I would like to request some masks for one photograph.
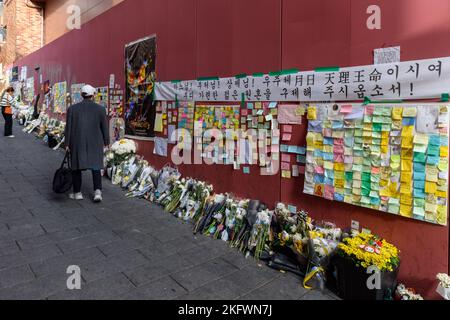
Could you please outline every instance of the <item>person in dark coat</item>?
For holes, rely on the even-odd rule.
[[[104,165],[103,159],[104,155],[104,147],[108,147],[110,143],[107,117],[105,108],[97,104],[92,100],[96,91],[91,85],[85,85],[81,91],[83,101],[68,108],[65,133],[65,141],[67,149],[70,153],[71,166],[73,178],[73,192],[69,195],[71,199],[78,200],[82,200],[83,196],[81,192],[82,178],[82,171],[91,170],[92,172],[94,187],[94,202],[102,202],[102,183],[101,170]]]

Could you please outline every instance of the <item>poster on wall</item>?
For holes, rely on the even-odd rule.
[[[24,98],[25,101],[29,103],[32,103],[34,98],[35,93],[34,88],[34,77],[31,77],[27,79],[25,89],[26,87]]]
[[[100,87],[96,88],[97,92],[95,96],[95,102],[105,108],[105,110],[108,110],[109,106],[108,105],[109,93],[108,89],[109,90],[107,86],[103,86],[105,87]]]
[[[15,67],[12,67],[10,75],[10,82],[15,82],[19,80],[19,67],[17,66],[13,66]]]
[[[156,113],[153,96],[154,86],[156,75],[155,71],[156,67],[156,36],[151,36],[126,45],[125,50],[125,67],[126,77],[125,100],[125,131],[127,135],[146,137],[154,137],[154,124]]]
[[[53,92],[54,100],[53,104],[54,104],[53,108],[53,112],[62,114],[66,112],[66,102],[67,86],[67,82],[63,82],[55,83],[53,87]]]
[[[83,99],[81,93],[81,91],[82,87],[86,84],[82,83],[78,83],[80,84],[72,84],[71,86],[71,90],[72,104],[76,104],[82,101]]]

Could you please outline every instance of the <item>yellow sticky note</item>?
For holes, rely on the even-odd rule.
[[[411,172],[412,170],[412,161],[408,160],[403,160],[402,158],[401,163],[401,171],[407,172]]]
[[[335,188],[344,188],[345,182],[345,180],[337,179],[336,178],[334,182]]]
[[[344,163],[335,163],[334,166],[334,170],[337,171],[345,171],[345,167]]]
[[[448,157],[448,146],[441,146],[440,149],[440,156],[443,157]]]
[[[411,194],[411,187],[406,184],[403,184],[402,182],[400,189],[400,193],[402,196]]]
[[[413,137],[414,127],[415,126],[406,126],[404,127],[403,127],[401,135],[403,137]]]
[[[304,116],[305,112],[306,112],[305,107],[301,106],[300,106],[296,108],[295,111],[295,115],[298,116]]]
[[[413,158],[413,149],[409,149],[403,148],[401,152],[401,155],[402,159],[407,160],[412,160]]]
[[[413,147],[413,137],[403,137],[402,140],[402,148],[408,149],[412,149]]]
[[[307,110],[307,119],[310,120],[315,120],[317,119],[317,115],[316,108],[315,106],[309,106]]]
[[[437,223],[438,223],[442,225],[446,225],[447,223],[447,206],[438,205],[437,208],[437,215],[436,219]]]
[[[411,205],[400,204],[400,215],[404,216],[405,217],[411,217],[412,207]]]
[[[163,132],[163,123],[162,114],[158,113],[157,112],[155,119],[154,127],[154,131],[159,132]]]
[[[437,190],[437,184],[435,182],[431,182],[427,181],[425,183],[425,192],[431,194],[435,194]]]
[[[403,194],[401,196],[400,203],[403,204],[408,205],[412,205],[413,199],[411,195]]]
[[[402,120],[402,118],[403,108],[401,107],[396,107],[392,108],[392,119],[395,120]]]
[[[437,204],[426,202],[425,203],[425,210],[426,212],[430,212],[432,213],[437,212],[437,208],[438,208]]]
[[[333,170],[334,166],[333,162],[328,161],[324,161],[324,163],[323,164],[325,169],[329,170]]]
[[[289,170],[282,170],[282,177],[285,178],[290,179],[291,177],[291,171]]]
[[[416,107],[405,107],[403,110],[403,117],[416,117],[417,113],[417,111]]]
[[[445,191],[437,190],[435,194],[437,197],[446,198],[447,198],[448,195],[447,191]]]
[[[396,195],[398,192],[398,183],[391,182],[389,185],[389,191],[391,194],[392,195]]]
[[[386,154],[388,153],[388,145],[381,145],[380,150],[381,153]]]
[[[167,114],[163,113],[165,114],[162,114],[162,118],[163,120],[167,119]]]
[[[427,166],[426,169],[426,181],[433,182],[438,182],[438,169],[434,167]]]
[[[381,189],[379,194],[380,194],[381,197],[390,197],[391,195],[391,194],[388,188],[383,188],[385,189]]]

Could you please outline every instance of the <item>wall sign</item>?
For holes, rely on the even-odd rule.
[[[346,68],[326,68],[319,70],[306,72],[267,74],[260,76],[237,77],[222,78],[211,80],[196,80],[176,82],[160,82],[155,84],[155,92],[156,100],[222,101],[272,101],[339,101],[362,100],[366,97],[372,100],[422,99],[440,97],[442,93],[448,93],[450,86],[450,57],[387,64],[362,66]]]

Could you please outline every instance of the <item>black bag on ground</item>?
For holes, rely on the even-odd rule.
[[[71,189],[72,185],[72,171],[70,167],[70,163],[69,159],[70,157],[69,152],[66,152],[66,154],[60,168],[57,170],[54,176],[53,183],[53,191],[58,194],[60,194],[65,193]]]

